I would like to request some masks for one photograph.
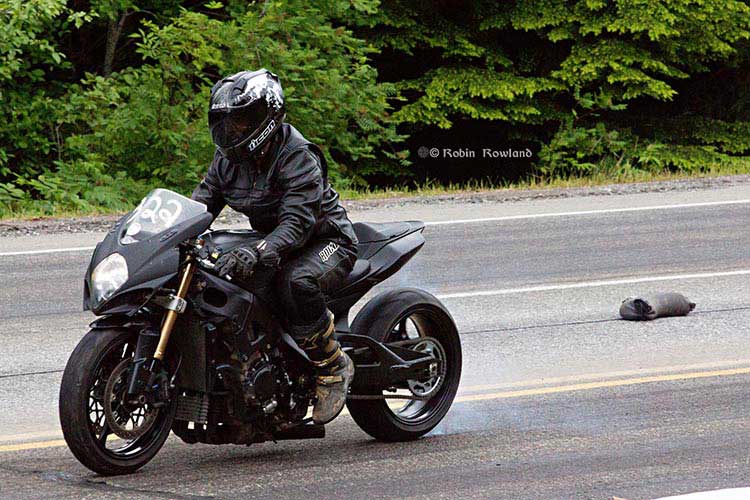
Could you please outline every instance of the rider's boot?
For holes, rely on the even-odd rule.
[[[354,373],[354,364],[347,354],[342,351],[338,342],[333,337],[334,328],[333,315],[327,311],[328,320],[324,328],[306,339],[301,344],[316,368],[317,376],[316,401],[313,411],[313,421],[317,424],[325,424],[336,418],[345,405],[347,392]]]

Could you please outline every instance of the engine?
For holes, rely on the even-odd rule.
[[[281,369],[272,363],[265,354],[261,354],[253,361],[246,364],[242,379],[242,387],[247,405],[261,411],[266,414],[271,414],[278,407],[279,399],[284,397],[289,384],[287,374]]]

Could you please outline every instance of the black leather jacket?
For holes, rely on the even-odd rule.
[[[329,238],[338,240],[356,250],[357,240],[351,222],[339,201],[339,194],[328,184],[325,158],[319,148],[308,141],[291,125],[284,123],[277,134],[260,164],[231,163],[217,152],[205,177],[192,194],[193,199],[206,204],[216,218],[226,204],[247,216],[253,229],[265,233],[267,245],[262,253],[276,253],[282,257],[288,252],[301,248],[312,239]]]

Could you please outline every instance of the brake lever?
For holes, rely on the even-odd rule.
[[[196,260],[200,266],[208,270],[215,271],[216,269],[216,261],[221,254],[221,249],[217,248],[210,254],[207,247],[201,246],[199,250]],[[232,281],[232,276],[228,274],[223,276],[227,281]]]
[[[196,259],[200,266],[204,268],[209,270],[213,270],[216,268],[216,264],[209,259],[207,258],[205,259]]]
[[[216,271],[216,264],[209,258],[202,259],[195,259],[201,267],[212,271]],[[232,276],[227,274],[222,277],[228,281],[232,281]]]

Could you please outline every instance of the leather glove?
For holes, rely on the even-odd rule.
[[[238,247],[230,252],[223,254],[217,259],[215,268],[220,276],[229,276],[246,281],[252,277],[254,269],[259,260],[258,249],[251,247]]]
[[[271,268],[277,268],[280,263],[280,257],[277,251],[271,248],[268,248],[266,240],[262,240],[256,245],[255,249],[258,253],[260,265]]]

